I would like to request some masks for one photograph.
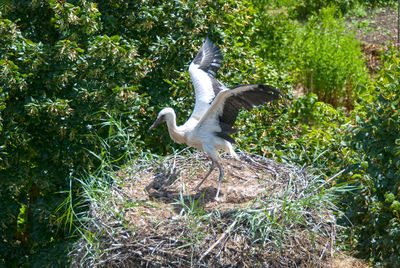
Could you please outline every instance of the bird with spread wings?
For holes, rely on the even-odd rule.
[[[221,149],[232,155],[235,159],[240,160],[238,156],[233,149],[232,144],[236,142],[230,135],[239,131],[233,127],[239,112],[243,108],[250,110],[255,107],[271,101],[279,99],[283,95],[281,91],[269,85],[257,84],[241,85],[230,88],[226,87],[214,77],[222,64],[223,56],[217,48],[207,36],[206,40],[189,66],[189,71],[195,91],[195,104],[194,109],[189,119],[181,126],[176,126],[176,116],[175,111],[171,108],[165,108],[160,111],[156,120],[149,129],[150,130],[162,123],[166,122],[170,136],[175,142],[185,144],[205,152],[212,162],[209,171],[195,189],[198,190],[217,165],[220,172],[216,197],[218,199],[221,183],[225,172],[221,166],[219,157],[217,152]]]

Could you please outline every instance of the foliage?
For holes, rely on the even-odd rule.
[[[400,266],[400,249],[398,241],[400,237],[400,142],[398,134],[400,130],[400,60],[398,51],[392,50],[387,52],[384,60],[385,64],[375,84],[376,88],[374,101],[362,102],[363,112],[356,116],[355,125],[352,129],[353,134],[351,144],[359,157],[353,167],[353,174],[351,181],[361,186],[357,194],[351,196],[346,205],[348,216],[355,226],[354,232],[355,240],[361,256],[370,258],[372,262],[389,266]]]
[[[296,54],[296,73],[298,81],[302,83],[307,92],[313,92],[317,94],[320,100],[336,106],[343,104],[350,108],[355,97],[359,92],[359,84],[364,82],[366,77],[366,70],[359,43],[344,25],[344,19],[335,19],[335,8],[321,9],[321,13],[317,16],[312,16],[303,29],[299,31],[298,36],[295,41],[294,50]]]
[[[255,49],[257,55],[268,62],[272,66],[279,70],[292,71],[294,78],[294,83],[304,88],[306,92],[312,92],[318,95],[320,101],[326,102],[335,106],[344,105],[352,109],[352,104],[357,95],[362,89],[367,77],[366,66],[363,59],[360,44],[354,37],[354,33],[348,31],[343,18],[337,17],[335,7],[324,8],[309,19],[303,26],[290,16],[291,7],[281,6],[277,3],[271,3],[267,9],[261,4],[255,4],[253,13],[257,14],[253,22],[255,26],[249,42]]]
[[[244,71],[239,74],[226,72],[221,80],[229,80],[234,83],[241,83],[244,77],[252,77],[254,83],[272,68],[264,64],[257,55],[242,57],[244,51],[250,51],[236,37],[243,31],[252,31],[252,25],[247,22],[245,11],[251,6],[233,2],[216,2],[210,1],[198,4],[176,1],[165,3],[154,1],[102,1],[98,4],[86,1],[50,1],[8,2],[2,5],[0,24],[0,81],[1,89],[0,101],[1,123],[0,151],[2,175],[0,198],[5,207],[1,212],[0,224],[7,227],[1,234],[1,262],[13,265],[40,265],[50,261],[40,255],[62,248],[69,250],[62,244],[68,231],[57,227],[56,217],[53,213],[63,199],[69,197],[70,181],[101,166],[101,140],[113,134],[107,126],[110,116],[128,127],[129,146],[135,148],[136,152],[150,148],[155,152],[169,152],[172,143],[166,132],[161,129],[149,135],[145,133],[160,106],[173,106],[177,111],[181,122],[188,116],[192,105],[192,90],[187,72],[187,66],[208,33],[216,42],[226,34],[226,45],[221,48],[226,56],[227,68],[235,67]],[[122,165],[127,149],[125,138],[117,135],[110,143],[108,153],[111,160],[119,159]],[[242,17],[236,18],[229,15],[229,10],[236,10]],[[272,76],[262,82],[276,80],[278,73],[270,72]],[[51,255],[61,263],[66,259]],[[231,23],[238,26],[232,28]]]
[[[344,140],[350,119],[337,106],[354,100],[365,77],[358,44],[351,35],[346,34],[342,19],[336,19],[334,8],[324,8],[333,3],[344,13],[357,1],[345,0],[323,1],[316,0],[244,1],[176,1],[164,2],[148,0],[135,1],[113,0],[94,2],[82,0],[59,1],[55,0],[7,1],[0,2],[0,227],[0,265],[27,266],[65,265],[69,230],[59,222],[71,222],[74,199],[81,190],[86,191],[85,184],[75,183],[77,178],[86,178],[87,174],[96,174],[90,181],[94,182],[101,169],[114,170],[147,151],[164,154],[179,146],[172,143],[164,126],[148,135],[147,129],[161,107],[172,106],[178,113],[178,123],[182,123],[189,115],[193,104],[192,88],[187,70],[188,65],[207,35],[211,36],[225,56],[223,67],[218,73],[218,79],[228,86],[244,83],[269,83],[288,93],[287,101],[243,113],[239,125],[242,130],[237,139],[240,148],[264,154],[277,160],[316,166],[330,174],[336,173],[343,163],[361,163],[353,173],[362,176],[364,196],[354,202],[356,208],[367,204],[365,221],[355,216],[357,236],[370,235],[377,225],[371,221],[379,218],[379,225],[374,234],[375,252],[364,251],[378,261],[377,255],[391,245],[388,241],[397,237],[399,192],[382,176],[396,177],[398,141],[385,130],[396,130],[397,89],[395,57],[391,58],[392,64],[385,69],[390,70],[377,84],[382,96],[372,103],[367,91],[362,97],[367,108],[357,107],[353,114],[369,120],[358,119],[352,148],[347,147]],[[291,85],[302,83],[310,92],[304,96],[292,97]],[[308,16],[314,14],[303,28],[295,18]],[[381,148],[374,140],[362,143],[372,136],[389,144]],[[383,235],[382,225],[393,231]]]
[[[300,19],[304,19],[308,18],[314,14],[318,14],[321,10],[330,6],[335,6],[338,12],[344,15],[347,13],[351,12],[355,9],[361,7],[359,6],[370,7],[383,6],[394,5],[398,0],[338,0],[302,0],[298,1],[290,0],[282,0],[277,2],[283,2],[286,6],[290,6],[293,16]]]
[[[8,18],[18,18],[14,22],[4,18],[0,19],[1,51],[0,55],[1,115],[1,122],[0,151],[2,175],[1,186],[1,204],[6,204],[1,213],[1,225],[8,227],[1,232],[1,261],[11,265],[55,263],[66,259],[55,257],[52,262],[42,256],[47,251],[68,250],[67,246],[58,244],[63,238],[63,230],[52,226],[53,217],[52,212],[65,196],[59,193],[67,188],[71,177],[78,176],[83,171],[96,167],[99,163],[88,151],[97,151],[99,143],[96,135],[102,136],[110,134],[101,124],[106,117],[106,113],[118,113],[124,122],[129,122],[132,140],[138,140],[146,127],[141,123],[145,116],[149,98],[137,90],[138,81],[148,73],[148,63],[139,58],[135,43],[118,36],[112,36],[98,33],[101,25],[98,19],[100,14],[95,5],[85,2],[79,2],[75,5],[53,1],[39,3],[33,2],[22,9],[17,5],[6,13]],[[117,158],[124,152],[119,140],[112,145],[111,153]],[[49,25],[40,27],[45,21]],[[23,12],[32,16],[23,16]]]
[[[291,53],[293,50],[293,41],[296,37],[299,25],[297,21],[292,19],[290,15],[290,7],[284,6],[280,3],[282,1],[253,1],[256,15],[253,22],[255,30],[249,39],[249,42],[253,48],[261,58],[276,67],[280,72],[287,72],[292,63]]]
[[[345,126],[347,119],[342,111],[334,109],[331,105],[318,101],[316,94],[311,94],[291,100],[291,105],[273,106],[267,109],[261,108],[250,114],[246,113],[241,133],[246,136],[241,136],[236,140],[241,148],[259,153],[280,161],[317,167],[331,175],[339,171],[341,159],[346,157],[349,153],[345,145],[341,140],[345,132]]]
[[[328,1],[320,0],[303,0],[298,2],[295,9],[295,10],[299,17],[303,18],[319,11],[330,6],[334,6],[338,8],[338,9],[342,14],[346,13],[354,7],[359,1],[357,0],[332,0]]]

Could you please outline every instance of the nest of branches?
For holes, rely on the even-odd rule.
[[[198,192],[192,190],[205,174],[210,163],[206,157],[199,153],[180,153],[160,160],[138,160],[131,166],[115,174],[114,182],[108,190],[97,195],[91,202],[82,237],[71,254],[73,266],[131,267],[288,267],[331,266],[330,260],[335,252],[336,225],[334,199],[335,186],[330,185],[333,179],[290,165],[279,163],[260,156],[243,153],[239,154],[241,161],[237,161],[227,156],[222,156],[222,165],[225,171],[225,178],[221,187],[220,199],[215,199],[218,176],[217,170],[207,180]]]

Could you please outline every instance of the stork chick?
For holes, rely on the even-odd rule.
[[[217,166],[220,171],[216,198],[218,198],[221,184],[224,174],[217,151],[221,149],[232,155],[235,159],[239,160],[238,156],[233,149],[232,144],[236,141],[229,135],[238,132],[233,127],[240,109],[244,108],[250,110],[254,107],[279,98],[282,93],[277,89],[268,85],[257,84],[241,85],[231,88],[227,88],[214,77],[221,65],[223,57],[217,48],[208,37],[205,42],[192,62],[189,67],[189,71],[195,91],[195,106],[192,114],[185,124],[178,126],[176,124],[176,116],[175,111],[171,108],[165,108],[160,111],[155,122],[149,129],[149,131],[160,124],[166,121],[170,137],[177,143],[183,143],[189,146],[205,152],[212,162],[210,169],[206,175],[195,189],[197,191],[213,170]]]

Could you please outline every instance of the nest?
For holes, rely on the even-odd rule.
[[[90,220],[85,223],[83,236],[71,253],[73,267],[89,266],[114,267],[287,267],[332,266],[330,261],[335,252],[336,220],[333,212],[335,208],[332,202],[333,194],[327,189],[331,181],[291,165],[279,163],[260,156],[243,153],[239,154],[241,161],[234,160],[228,156],[222,156],[222,165],[225,171],[225,178],[221,186],[220,199],[215,199],[218,176],[218,172],[214,171],[197,193],[192,190],[205,174],[210,163],[206,157],[199,153],[180,153],[161,160],[138,160],[130,167],[120,171],[115,176],[113,186],[90,204],[89,216]]]

